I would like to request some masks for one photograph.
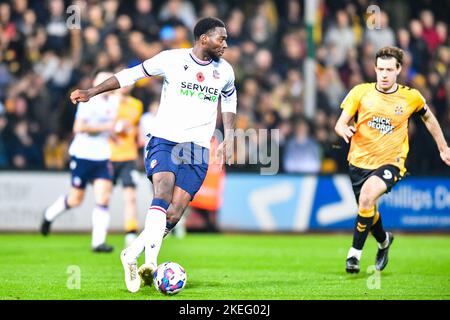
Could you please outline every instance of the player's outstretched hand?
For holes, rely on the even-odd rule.
[[[445,163],[449,166],[450,166],[450,148],[447,146],[440,154],[441,158],[444,162]]]
[[[70,96],[70,100],[71,100],[73,104],[76,104],[78,102],[85,102],[89,101],[90,97],[89,94],[89,90],[82,90],[76,89],[78,90],[73,91]]]

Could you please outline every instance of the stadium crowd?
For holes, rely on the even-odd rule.
[[[304,20],[304,1],[296,0],[229,1],[201,0],[70,1],[56,0],[13,0],[0,3],[0,168],[15,169],[42,169],[65,170],[68,165],[67,147],[72,137],[72,125],[76,109],[67,98],[73,88],[87,88],[91,86],[93,75],[100,70],[116,71],[139,63],[166,48],[186,48],[192,45],[192,28],[198,18],[205,16],[217,16],[227,24],[228,46],[225,57],[234,66],[238,91],[238,108],[237,127],[243,129],[279,129],[280,170],[290,173],[323,173],[346,172],[347,145],[335,135],[334,126],[340,111],[340,103],[350,89],[358,83],[375,81],[373,61],[376,50],[386,45],[397,45],[406,52],[405,63],[398,82],[420,90],[435,113],[450,142],[450,38],[448,34],[450,5],[448,1],[408,0],[374,1],[323,1],[317,11],[319,22],[314,27],[317,87],[316,110],[313,117],[306,118],[303,105],[304,84],[303,65],[308,51],[306,28]],[[441,160],[431,137],[418,117],[410,123],[410,155],[406,166],[414,174],[450,174],[449,170]],[[155,111],[154,105],[158,102],[161,83],[159,79],[147,78],[138,82],[132,93],[147,106],[149,115]],[[367,28],[367,22],[371,14],[366,8],[375,3],[381,8],[379,29]],[[260,165],[235,165],[234,170],[256,170]],[[265,139],[253,139],[263,149]]]

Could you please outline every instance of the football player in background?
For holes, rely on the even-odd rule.
[[[114,130],[117,111],[119,104],[119,97],[113,93],[105,93],[85,102],[80,101],[76,112],[73,130],[75,136],[69,148],[71,177],[71,188],[68,194],[62,195],[52,204],[45,211],[41,227],[41,233],[46,236],[50,233],[51,225],[58,216],[70,209],[77,207],[82,203],[88,183],[92,183],[95,197],[95,206],[92,213],[92,221],[93,225],[91,247],[94,252],[113,252],[113,247],[105,243],[110,219],[108,206],[112,189],[112,167],[110,161],[110,153],[109,138]],[[110,77],[113,73],[100,72],[94,80],[93,84],[98,85]]]
[[[131,86],[120,90],[120,101],[114,130],[115,135],[110,138],[111,156],[111,160],[113,168],[113,186],[120,180],[123,190],[124,210],[125,246],[128,247],[134,240],[137,237],[138,229],[136,195],[136,183],[138,172],[137,173],[136,163],[138,156],[138,130],[139,120],[143,111],[143,103],[138,99],[133,97],[129,94],[133,87]]]
[[[450,151],[439,124],[422,95],[416,90],[397,83],[397,77],[401,72],[403,60],[403,51],[395,47],[383,47],[376,54],[375,61],[376,83],[365,83],[355,86],[348,94],[341,104],[342,112],[335,126],[336,133],[347,143],[351,142],[348,155],[349,167],[349,173],[358,206],[358,214],[356,218],[352,246],[348,253],[346,263],[346,272],[351,273],[358,273],[360,269],[359,263],[365,241],[370,230],[378,243],[378,250],[376,255],[375,264],[376,269],[380,271],[384,269],[388,262],[388,251],[394,240],[393,234],[384,230],[381,217],[377,207],[377,201],[383,194],[388,192],[406,174],[405,161],[409,150],[408,137],[408,120],[415,113],[419,114],[436,143],[442,160],[450,166]]]

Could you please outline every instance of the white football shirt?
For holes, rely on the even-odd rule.
[[[163,76],[164,80],[159,108],[156,117],[150,130],[151,135],[179,143],[186,142],[192,142],[210,149],[210,141],[215,129],[218,103],[221,97],[221,111],[236,113],[236,90],[234,84],[234,72],[230,64],[222,58],[216,62],[212,60],[204,61],[197,59],[191,49],[176,49],[163,51],[135,67],[121,71],[115,75],[122,87],[129,85],[146,76]]]
[[[77,107],[75,118],[84,120],[88,126],[94,127],[115,120],[119,104],[119,98],[115,95],[102,94],[104,95],[95,96],[87,102],[80,102]],[[100,160],[106,160],[110,158],[109,133],[104,132],[93,134],[82,132],[76,134],[69,148],[69,155],[82,159],[99,161]]]

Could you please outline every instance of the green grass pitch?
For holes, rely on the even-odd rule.
[[[164,241],[158,262],[172,260],[185,267],[188,277],[187,287],[180,293],[170,297],[160,294],[152,287],[144,287],[135,295],[126,290],[119,255],[123,242],[123,235],[109,235],[109,242],[116,246],[113,254],[94,254],[89,249],[90,235],[69,235],[53,234],[46,238],[36,235],[0,234],[0,299],[139,299],[154,300],[159,299],[180,300],[239,300],[362,299],[450,299],[450,235],[415,235],[395,234],[396,238],[390,252],[390,261],[387,267],[380,275],[366,270],[374,263],[376,245],[373,238],[368,238],[361,262],[361,272],[357,275],[346,275],[344,268],[347,251],[351,241],[351,234],[309,235],[244,235],[222,234],[188,234],[184,239],[168,238]],[[79,268],[79,289],[76,288],[76,274],[70,265]]]

